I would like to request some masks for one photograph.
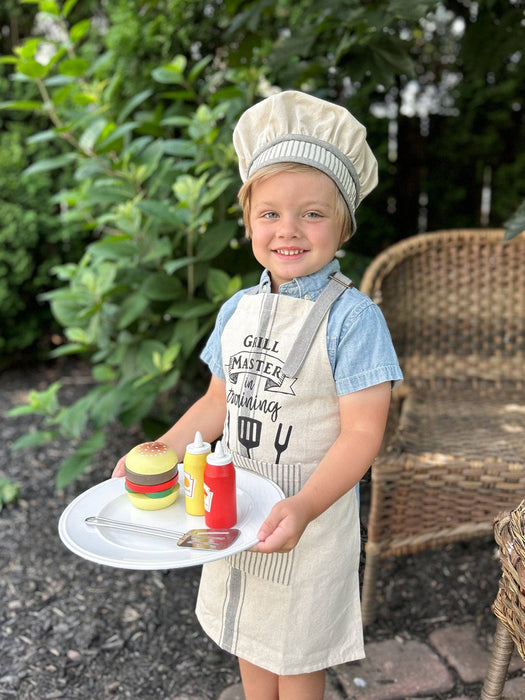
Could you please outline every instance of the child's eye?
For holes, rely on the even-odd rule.
[[[273,219],[278,217],[277,213],[273,211],[268,211],[270,212],[265,212],[262,214],[262,218],[269,219]]]
[[[319,212],[315,211],[310,211],[306,213],[306,217],[309,218],[321,218],[322,216]]]

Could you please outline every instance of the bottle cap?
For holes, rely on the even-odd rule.
[[[230,464],[232,462],[232,458],[229,453],[225,453],[223,447],[222,442],[220,439],[216,444],[215,451],[207,456],[207,460],[210,465],[219,466]]]
[[[187,445],[186,452],[197,455],[207,454],[211,451],[211,447],[210,443],[203,441],[200,431],[196,431],[195,435],[194,442]]]

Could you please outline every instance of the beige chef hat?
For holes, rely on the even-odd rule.
[[[233,142],[238,156],[240,173],[243,183],[263,166],[281,162],[296,162],[313,166],[328,175],[335,183],[343,195],[351,215],[353,233],[356,228],[355,211],[359,203],[377,185],[377,162],[366,140],[366,128],[343,107],[298,91],[285,91],[271,96],[248,109],[239,120],[233,134]]]

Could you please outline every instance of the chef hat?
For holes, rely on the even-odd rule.
[[[355,211],[359,203],[377,185],[377,162],[366,140],[366,128],[343,107],[298,91],[285,91],[273,95],[256,104],[243,113],[234,131],[233,141],[238,157],[241,178],[244,182],[262,167],[275,163],[286,162],[303,163],[319,169],[333,180],[342,194],[350,212],[353,233],[356,227]]]

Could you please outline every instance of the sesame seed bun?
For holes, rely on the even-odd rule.
[[[131,450],[126,457],[125,462],[126,490],[133,505],[143,510],[158,510],[166,507],[175,502],[179,493],[177,455],[173,449],[164,443],[158,441],[141,443]]]

